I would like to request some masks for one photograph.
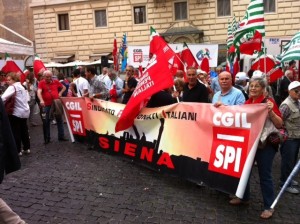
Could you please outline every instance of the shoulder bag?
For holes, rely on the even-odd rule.
[[[6,100],[5,105],[5,109],[8,115],[12,115],[14,111],[15,103],[16,94],[16,90],[15,86],[13,86],[15,90],[14,94],[8,99]]]

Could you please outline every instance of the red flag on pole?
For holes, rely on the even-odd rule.
[[[209,59],[205,56],[202,60],[200,67],[200,69],[204,71],[205,71],[208,75],[210,70],[209,65]]]
[[[115,129],[116,132],[127,129],[133,125],[134,121],[140,110],[144,105],[144,101],[151,96],[161,90],[171,87],[174,83],[170,65],[174,58],[175,54],[172,49],[168,46],[165,41],[163,46],[160,38],[162,39],[160,36],[156,35],[152,37],[152,41],[161,41],[161,47],[154,49],[157,51],[152,51],[152,57],[143,73],[143,75],[139,81],[137,86],[134,91],[130,99],[116,124]],[[151,26],[151,31],[154,30]],[[158,37],[159,39],[154,40]]]
[[[38,55],[36,55],[34,61],[33,68],[35,77],[38,78],[38,74],[44,72],[46,70],[47,70],[45,66],[44,67],[44,63],[41,60]]]
[[[199,66],[197,62],[192,53],[188,47],[188,46],[184,41],[183,49],[181,53],[181,59],[184,64],[184,65],[186,68],[189,67],[193,67],[198,68]]]
[[[119,67],[118,52],[117,43],[116,34],[114,38],[113,50],[112,55],[113,55],[113,59],[114,67],[115,71],[119,71]]]
[[[7,52],[5,56],[6,58],[5,64],[2,68],[1,71],[5,73],[13,72],[17,74],[19,76],[20,80],[21,83],[25,82],[26,78],[25,74],[23,72],[13,60]]]

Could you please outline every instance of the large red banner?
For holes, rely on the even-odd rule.
[[[242,197],[250,173],[259,139],[267,114],[267,108],[264,104],[251,105],[215,107],[211,104],[197,103],[180,103],[158,108],[143,108],[135,120],[134,125],[126,130],[115,133],[115,125],[126,105],[105,101],[96,100],[92,101],[87,98],[63,98],[62,100],[72,134],[76,137],[84,136],[85,140],[96,139],[93,143],[99,150],[127,157],[149,168],[179,176],[194,182],[204,181],[210,187]],[[92,134],[95,138],[89,138]]]

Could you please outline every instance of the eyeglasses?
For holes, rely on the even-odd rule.
[[[296,90],[295,88],[294,92],[297,94],[300,92],[300,90]]]

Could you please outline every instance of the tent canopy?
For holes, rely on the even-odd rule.
[[[0,38],[0,53],[18,54],[23,55],[32,55],[34,54],[34,50],[33,46],[26,45],[20,44],[13,42]]]

